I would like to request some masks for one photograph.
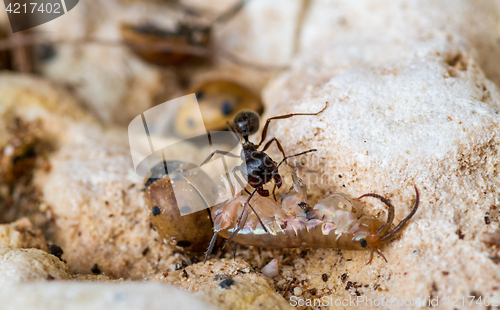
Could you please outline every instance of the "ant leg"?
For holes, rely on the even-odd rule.
[[[210,154],[203,162],[200,166],[204,165],[205,164],[211,160],[214,155],[218,154],[225,155],[236,158],[238,158],[241,156],[238,156],[226,151],[216,150]]]
[[[209,247],[206,252],[205,254],[204,263],[205,263],[208,257],[212,252],[217,240],[218,236],[218,232],[215,232],[211,240]]]
[[[264,225],[258,214],[252,206],[251,207],[250,201],[254,194],[259,191],[259,189],[255,189],[254,191],[250,193],[246,188],[242,181],[238,176],[238,175],[234,173],[234,168],[233,170],[233,174],[235,178],[248,194],[250,195],[246,202],[245,202],[242,213],[239,218],[238,221],[238,226],[240,226],[241,220],[247,204],[253,212],[254,212],[260,223],[266,233],[268,232],[266,227]],[[241,226],[244,226],[246,220],[245,220]]]
[[[276,183],[274,183],[273,190],[272,192],[274,200],[277,202],[276,196],[275,195],[275,191],[277,186]]]
[[[223,247],[224,247],[236,236],[239,231],[245,224],[249,214],[246,211],[246,206],[248,205],[253,212],[254,212],[261,225],[266,233],[268,233],[268,231],[261,219],[258,215],[254,208],[251,206],[250,201],[254,194],[256,193],[257,189],[255,189],[250,195],[248,199],[245,201],[242,212],[239,218],[238,219],[237,224],[235,229],[231,235],[226,241]]]
[[[238,220],[234,230],[230,237],[227,239],[223,246],[223,248],[230,242],[231,242],[233,238],[237,235],[240,230],[244,225],[245,224],[248,217],[248,213],[245,207],[244,207],[241,215],[244,215],[243,219],[240,215],[240,217]]]
[[[275,136],[274,138],[268,141],[264,147],[262,151],[265,152],[269,147],[273,141],[275,141],[279,150],[280,150],[284,158],[286,155],[282,147],[280,142],[279,141]]]
[[[267,119],[264,128],[262,132],[261,140],[257,146],[257,148],[259,148],[261,144],[262,144],[266,137],[269,124],[271,120],[279,119],[283,119],[290,118],[290,117],[303,115],[308,116],[312,116],[317,115],[321,113],[327,108],[329,103],[327,101],[325,105],[325,106],[321,111],[314,113],[295,113],[278,116],[272,117]]]
[[[235,166],[232,171],[233,175],[236,180],[240,185],[246,192],[246,193],[250,195],[251,193],[246,189],[246,185],[243,182],[238,176],[235,171],[235,170],[240,168],[240,166]]]
[[[277,166],[273,171],[273,172],[277,170],[281,164],[286,161],[286,159],[298,156],[312,152],[317,151],[317,149],[311,149],[300,153],[288,156],[287,156],[281,160],[279,164]]]
[[[245,224],[248,216],[249,215],[247,212],[243,218],[240,216],[235,230],[231,235],[229,239],[227,239],[223,247],[225,247],[237,234]],[[266,233],[268,233],[267,229],[260,218],[251,205],[248,201],[247,199],[247,203],[250,208],[255,214],[261,225]],[[242,213],[243,214],[246,210],[244,206]]]
[[[257,190],[257,192],[258,192],[260,196],[265,197],[269,197],[269,191],[264,189],[261,185]]]

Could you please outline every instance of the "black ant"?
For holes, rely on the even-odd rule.
[[[242,111],[235,116],[232,125],[227,122],[228,128],[239,142],[243,137],[241,158],[245,163],[245,165],[235,166],[232,171],[235,178],[249,195],[243,207],[243,210],[237,222],[237,227],[229,239],[227,239],[226,244],[232,240],[244,223],[240,223],[247,204],[256,215],[265,231],[268,232],[261,220],[249,202],[256,192],[265,197],[269,197],[269,191],[264,189],[263,185],[274,179],[273,196],[276,201],[275,191],[276,187],[280,188],[282,184],[282,178],[278,171],[279,166],[289,158],[316,151],[318,149],[312,149],[293,155],[287,156],[284,151],[279,140],[275,137],[268,141],[261,151],[258,150],[266,138],[269,125],[272,120],[289,118],[302,115],[311,116],[320,114],[328,107],[328,101],[325,106],[321,111],[314,113],[294,113],[268,118],[262,132],[261,140],[257,145],[249,141],[249,136],[256,133],[259,128],[259,118],[258,114],[252,111]],[[278,164],[265,152],[274,141],[283,156],[283,158]],[[217,154],[225,155],[233,157],[239,157],[227,151],[216,150],[200,165],[203,165],[210,161],[213,156]],[[254,188],[253,192],[249,192],[239,177],[235,173],[238,168],[248,182],[248,184]],[[207,253],[211,252],[215,241],[213,238],[211,244]]]

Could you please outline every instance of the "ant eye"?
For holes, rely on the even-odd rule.
[[[367,243],[366,239],[361,239],[360,241],[361,245],[363,248],[367,247]]]

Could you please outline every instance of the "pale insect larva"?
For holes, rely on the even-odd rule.
[[[394,217],[394,206],[385,198],[376,194],[367,194],[360,196],[358,200],[365,197],[372,197],[380,199],[388,208],[388,217],[385,225],[373,217],[357,216],[353,200],[348,196],[341,194],[334,194],[320,200],[311,208],[307,203],[306,184],[296,175],[296,168],[292,174],[294,183],[289,192],[281,196],[281,203],[277,202],[272,198],[267,197],[255,196],[249,201],[258,216],[249,208],[243,208],[248,196],[244,191],[212,208],[212,215],[214,222],[214,235],[206,256],[212,251],[216,238],[220,236],[235,243],[260,247],[291,248],[321,247],[349,250],[371,250],[369,264],[372,260],[374,251],[378,253],[387,261],[378,248],[394,239],[405,227],[416,212],[419,204],[419,193],[415,185],[416,199],[411,212],[391,231],[391,227]],[[262,226],[266,227],[266,232]]]

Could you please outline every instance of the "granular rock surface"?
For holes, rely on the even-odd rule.
[[[472,56],[461,47],[447,40],[441,42],[413,42],[413,54],[406,53],[396,62],[397,57],[383,57],[370,61],[367,57],[351,60],[351,66],[343,66],[342,61],[349,60],[347,54],[333,47],[313,52],[315,57],[302,56],[312,61],[299,61],[294,68],[270,85],[265,96],[270,108],[269,115],[319,110],[328,102],[328,109],[318,116],[284,120],[273,124],[271,136],[279,137],[287,154],[316,147],[319,151],[303,159],[303,174],[312,195],[321,196],[331,192],[341,192],[355,197],[372,192],[388,197],[396,207],[396,221],[400,220],[408,214],[414,198],[413,183],[419,188],[421,195],[420,208],[400,238],[382,249],[389,262],[377,259],[366,267],[367,253],[312,250],[305,260],[302,280],[318,273],[317,266],[329,267],[328,276],[336,281],[327,293],[346,299],[353,294],[373,299],[380,298],[390,299],[403,298],[410,300],[442,297],[481,296],[498,303],[499,266],[490,258],[491,252],[482,241],[483,235],[498,229],[497,207],[498,203],[498,166],[500,93],[495,85],[486,79]],[[380,52],[380,46],[369,43],[347,45],[363,56],[365,50]],[[382,205],[370,202],[364,211],[376,215],[383,215]],[[330,76],[316,62],[318,58],[329,60]],[[398,52],[403,47],[396,43],[383,47]],[[327,288],[318,278],[314,277],[318,290]]]

